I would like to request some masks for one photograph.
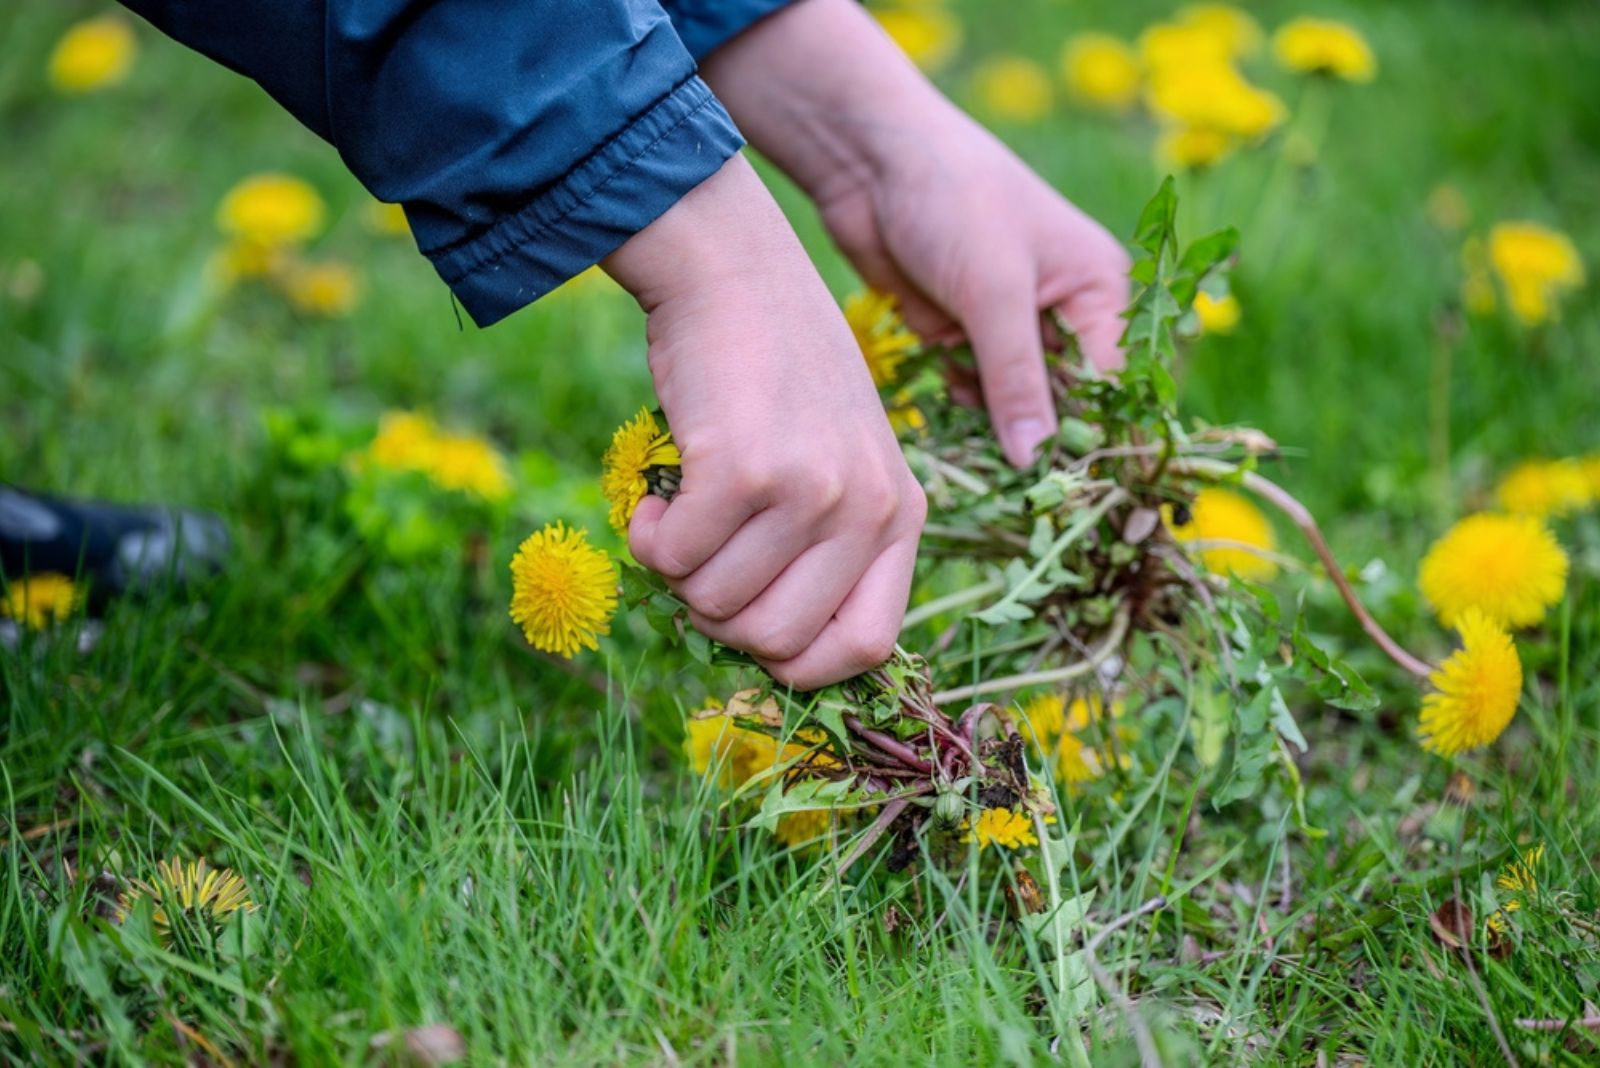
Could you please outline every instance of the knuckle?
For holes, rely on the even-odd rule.
[[[750,644],[750,651],[761,658],[777,662],[789,661],[800,655],[806,649],[806,640],[804,636],[787,627],[778,627],[761,633],[754,637]]]
[[[670,579],[685,579],[695,570],[674,547],[665,545],[655,545],[650,552],[651,559],[641,561],[660,574]]]
[[[722,622],[733,618],[743,606],[735,603],[735,599],[725,590],[704,591],[686,587],[683,592],[684,599],[693,610],[708,619],[717,622]]]
[[[913,477],[908,477],[900,496],[900,513],[907,526],[918,531],[922,529],[928,514],[928,504],[926,492],[921,484]]]
[[[892,655],[898,632],[886,627],[874,627],[852,634],[846,642],[849,656],[857,672],[869,669],[885,661]]]

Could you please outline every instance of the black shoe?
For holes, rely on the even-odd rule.
[[[163,586],[181,584],[218,570],[231,548],[227,531],[220,518],[205,512],[53,498],[0,484],[0,573],[9,578],[52,572],[88,582],[96,598]]]

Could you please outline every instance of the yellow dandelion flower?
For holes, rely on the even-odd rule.
[[[290,265],[283,279],[284,292],[296,310],[309,315],[330,318],[346,317],[353,309],[359,299],[360,287],[356,273],[349,265],[338,261],[326,261],[318,263],[298,263]]]
[[[1047,693],[1033,698],[1023,707],[1019,725],[1023,733],[1034,741],[1043,756],[1052,760],[1058,778],[1070,786],[1076,787],[1100,777],[1109,764],[1117,760],[1118,754],[1109,741],[1102,745],[1096,737],[1086,738],[1103,715],[1103,704],[1099,695],[1075,698],[1069,703],[1061,694]],[[1119,724],[1114,729],[1117,739],[1125,743],[1134,740],[1134,732]],[[1122,701],[1113,701],[1110,716],[1113,722],[1120,720],[1125,712]],[[1125,756],[1120,762],[1126,766]]]
[[[960,841],[968,843],[976,841],[980,850],[992,844],[1013,849],[1039,844],[1030,820],[1022,811],[1004,808],[987,808],[980,814],[975,828],[966,820],[962,826],[966,833],[961,836]]]
[[[288,272],[289,258],[283,246],[264,245],[241,239],[232,239],[212,256],[208,263],[208,269],[214,278],[227,287],[246,280],[279,278]]]
[[[1193,305],[1203,333],[1224,335],[1232,334],[1240,322],[1242,311],[1238,300],[1231,293],[1219,299],[1213,298],[1203,291],[1196,294]]]
[[[17,621],[30,630],[43,630],[68,619],[81,605],[82,597],[75,583],[65,575],[52,572],[41,572],[12,579],[0,599],[0,615]]]
[[[1546,847],[1542,842],[1533,849],[1507,865],[1497,876],[1495,884],[1497,889],[1508,895],[1495,913],[1488,918],[1488,925],[1495,933],[1503,936],[1509,932],[1509,914],[1521,910],[1525,899],[1536,897],[1539,888],[1538,870],[1545,855]]]
[[[52,86],[63,94],[82,94],[114,86],[126,80],[137,54],[137,40],[129,21],[117,15],[105,15],[82,21],[70,27],[57,43],[49,57],[48,74]]]
[[[1207,62],[1155,69],[1151,74],[1145,96],[1147,105],[1154,114],[1172,124],[1217,131],[1248,140],[1260,138],[1281,124],[1287,116],[1287,109],[1276,95],[1248,82],[1239,71],[1226,62]]]
[[[898,437],[923,430],[927,425],[926,417],[913,401],[909,390],[901,390],[896,393],[886,411],[892,429]]]
[[[1525,324],[1536,325],[1556,316],[1556,301],[1567,292],[1579,288],[1585,281],[1584,267],[1573,243],[1564,234],[1532,222],[1505,222],[1492,227],[1488,241],[1488,260],[1506,290],[1507,300],[1514,314]]]
[[[1423,697],[1419,734],[1424,749],[1448,756],[1494,743],[1515,715],[1522,687],[1522,666],[1510,634],[1475,608],[1462,613],[1456,625],[1463,646],[1444,661],[1428,680],[1437,690]]]
[[[787,848],[793,850],[816,844],[828,836],[834,825],[833,813],[827,810],[803,810],[785,814],[778,819],[773,834]]]
[[[297,246],[314,237],[322,230],[326,207],[317,191],[302,179],[286,174],[264,173],[246,177],[225,194],[217,209],[216,220],[219,229],[230,237],[268,247]]]
[[[921,342],[905,325],[896,308],[895,297],[869,289],[852,295],[846,299],[843,312],[866,362],[874,384],[881,389],[897,382],[901,364],[919,348]]]
[[[582,648],[598,649],[596,636],[609,634],[610,619],[617,606],[617,574],[609,556],[588,544],[585,530],[571,530],[558,521],[529,536],[519,547],[511,563],[513,593],[509,613],[534,648],[570,659]]]
[[[748,744],[750,737],[762,737],[737,726],[729,717],[717,716],[705,718],[690,718],[685,725],[684,751],[692,770],[703,777],[715,772],[719,786],[733,786],[747,779],[752,772],[753,759]],[[709,698],[707,709],[722,709],[722,702]]]
[[[1277,574],[1278,566],[1267,554],[1276,550],[1276,539],[1269,520],[1250,500],[1230,490],[1208,487],[1199,491],[1189,507],[1188,523],[1179,524],[1172,505],[1163,506],[1163,514],[1167,527],[1177,541],[1186,544],[1193,543],[1201,562],[1211,571],[1253,581],[1267,581]]]
[[[1463,518],[1431,547],[1421,562],[1418,585],[1444,625],[1454,627],[1466,610],[1477,609],[1493,622],[1512,629],[1537,625],[1564,594],[1569,558],[1543,522],[1536,517],[1482,513]]]
[[[437,485],[491,502],[503,501],[511,495],[512,482],[505,461],[497,449],[484,438],[469,434],[445,434],[436,440],[426,472]]]
[[[1118,112],[1126,111],[1137,99],[1141,81],[1141,71],[1136,54],[1126,43],[1111,35],[1100,33],[1082,33],[1069,38],[1063,46],[1060,63],[1061,75],[1072,97],[1087,105]]]
[[[366,228],[372,233],[382,236],[404,237],[412,235],[409,224],[403,205],[373,200],[367,204],[363,217]]]
[[[427,466],[439,435],[438,427],[430,417],[423,413],[408,411],[388,411],[380,416],[377,434],[364,452],[364,458],[380,468],[396,471],[421,471]]]
[[[241,877],[227,868],[210,869],[205,858],[187,864],[176,857],[157,863],[155,879],[147,880],[133,879],[129,890],[119,896],[116,911],[117,923],[125,922],[139,900],[148,899],[152,905],[152,918],[156,932],[163,942],[170,942],[175,922],[181,924],[186,920],[213,931],[234,913],[255,911],[257,906],[250,897],[249,888]]]
[[[645,472],[652,467],[676,467],[682,464],[681,455],[668,430],[663,430],[649,408],[641,408],[637,414],[618,428],[602,458],[601,489],[610,506],[609,523],[619,536],[626,537],[630,520],[639,503],[650,490]]]
[[[1140,35],[1137,42],[1139,56],[1147,72],[1153,74],[1200,66],[1226,65],[1233,57],[1230,39],[1214,31],[1215,27],[1193,22],[1162,22],[1147,27]]]
[[[1166,127],[1157,140],[1155,152],[1157,161],[1163,168],[1195,171],[1210,167],[1228,156],[1233,151],[1234,141],[1227,133],[1212,127],[1184,125]]]
[[[1501,507],[1511,513],[1546,518],[1561,518],[1590,505],[1597,495],[1583,463],[1568,459],[1551,460],[1529,460],[1518,465],[1502,478],[1495,488],[1495,497]]]
[[[1574,461],[1583,474],[1589,490],[1588,497],[1592,500],[1600,500],[1600,454],[1594,454]]]
[[[928,73],[935,73],[946,66],[959,49],[963,35],[961,23],[952,13],[933,7],[906,8],[900,7],[875,12],[875,17],[884,31],[919,68]]]
[[[987,113],[1001,120],[1019,123],[1038,122],[1049,114],[1052,103],[1052,89],[1050,77],[1039,64],[1025,57],[1010,55],[991,58],[980,64],[973,74],[974,91],[981,108]]]
[[[1351,26],[1337,21],[1307,17],[1293,19],[1278,30],[1273,39],[1274,55],[1281,66],[1294,72],[1330,75],[1350,82],[1370,82],[1376,74],[1377,63],[1369,44],[1361,34]]]
[[[1204,3],[1186,6],[1178,11],[1178,24],[1211,38],[1214,43],[1208,47],[1216,49],[1229,58],[1248,56],[1259,50],[1262,40],[1262,32],[1258,23],[1247,13],[1233,5],[1218,3]]]

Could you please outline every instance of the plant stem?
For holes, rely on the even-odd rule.
[[[934,772],[934,767],[915,752],[896,739],[882,732],[865,727],[856,716],[848,714],[842,717],[846,727],[863,740],[915,770],[925,773]]]
[[[905,615],[902,625],[902,632],[951,609],[979,600],[1004,589],[1004,581],[995,577],[928,602],[910,611]]]
[[[1015,603],[1019,598],[1020,592],[1036,582],[1065,551],[1069,547],[1097,524],[1111,508],[1126,499],[1127,495],[1120,487],[1114,487],[1094,505],[1077,516],[1074,520],[1051,544],[1040,558],[1007,595],[995,603],[988,611]]]
[[[1025,686],[1064,682],[1089,674],[1120,648],[1129,626],[1128,612],[1124,609],[1118,611],[1106,633],[1105,637],[1087,658],[1064,667],[1009,676],[984,681],[933,694],[934,702],[941,705],[982,695],[1016,690]]]
[[[1173,470],[1205,478],[1220,479],[1240,477],[1244,486],[1282,511],[1301,531],[1313,548],[1348,608],[1371,640],[1400,667],[1420,678],[1427,678],[1433,670],[1429,665],[1406,650],[1387,633],[1368,612],[1349,583],[1309,510],[1288,491],[1252,471],[1241,472],[1233,464],[1193,457],[1174,460]]]

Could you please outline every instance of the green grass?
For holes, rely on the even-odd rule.
[[[1038,993],[1047,964],[1009,922],[1000,886],[928,868],[909,880],[876,871],[829,884],[819,852],[791,854],[735,822],[678,756],[682,711],[735,687],[731,673],[694,673],[635,619],[621,622],[605,653],[566,669],[530,655],[505,620],[506,562],[519,534],[557,516],[605,528],[592,478],[609,430],[649,396],[637,310],[607,291],[560,294],[491,331],[460,330],[444,289],[405,243],[364,232],[362,193],[332,154],[251,86],[148,32],[131,82],[102,96],[65,100],[46,89],[41,66],[74,7],[0,14],[9,60],[0,71],[0,479],[77,494],[195,503],[227,515],[240,544],[234,567],[193,597],[115,604],[92,652],[59,635],[0,653],[0,1058],[179,1062],[200,1052],[173,1020],[237,1061],[370,1062],[374,1036],[442,1022],[460,1030],[475,1063],[1024,1063],[1050,1060],[1058,1028]],[[1562,528],[1575,568],[1559,617],[1519,643],[1530,679],[1520,717],[1497,747],[1460,763],[1478,789],[1465,807],[1445,799],[1452,768],[1414,745],[1415,693],[1361,647],[1323,582],[1297,580],[1319,631],[1363,666],[1385,701],[1361,716],[1297,702],[1311,751],[1298,762],[1317,839],[1300,831],[1282,790],[1217,811],[1173,701],[1138,709],[1131,768],[1067,802],[1082,831],[1070,871],[1105,922],[1164,892],[1172,907],[1105,940],[1098,955],[1171,1063],[1501,1063],[1492,1016],[1523,1063],[1592,1064],[1580,1039],[1518,1029],[1516,1018],[1572,1018],[1600,996],[1600,679],[1600,532],[1590,518]],[[1381,560],[1362,593],[1405,642],[1434,657],[1449,647],[1412,592],[1419,553],[1517,458],[1600,450],[1600,312],[1591,282],[1544,331],[1454,315],[1461,238],[1428,222],[1426,196],[1444,181],[1467,197],[1474,234],[1501,218],[1537,218],[1571,234],[1593,274],[1600,269],[1600,17],[1590,4],[1437,3],[1335,5],[1371,36],[1383,67],[1376,83],[1315,100],[1263,64],[1251,69],[1304,115],[1328,108],[1315,168],[1285,166],[1276,143],[1184,184],[1186,228],[1241,227],[1241,332],[1195,345],[1182,372],[1183,403],[1198,416],[1261,425],[1289,448],[1271,473],[1314,506],[1347,563]],[[426,406],[515,450],[522,489],[484,558],[385,564],[353,535],[327,482],[286,468],[267,445],[260,412],[276,407],[356,426],[401,406]],[[306,322],[264,292],[202,299],[215,201],[243,174],[271,168],[307,176],[330,201],[335,223],[314,251],[359,264],[367,296],[349,321]],[[260,906],[211,956],[163,952],[143,921],[108,924],[106,893],[168,855],[203,856],[244,873]],[[1157,183],[1147,127],[1059,111],[1047,125],[1000,131],[1060,187],[1122,234]],[[1058,41],[1080,24],[1131,33],[1165,6],[1031,2],[965,6],[968,43],[944,82],[960,99],[974,58],[1003,49],[1052,62]],[[1432,910],[1457,895],[1484,917],[1501,864],[1536,841],[1548,843],[1539,900],[1517,914],[1516,952],[1468,967],[1429,931]],[[1138,1064],[1122,1008],[1108,1000],[1085,1021],[1096,1064]],[[791,189],[783,199],[839,293],[853,282]],[[15,283],[25,259],[43,276],[36,295]],[[1269,26],[1297,9],[1274,2],[1255,9]]]

